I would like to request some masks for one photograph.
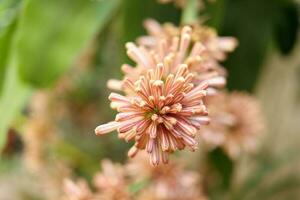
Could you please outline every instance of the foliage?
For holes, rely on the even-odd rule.
[[[57,0],[51,1],[27,0],[23,2],[11,1],[6,0],[2,5],[5,18],[1,18],[6,25],[3,29],[0,39],[0,52],[1,54],[0,73],[2,77],[5,73],[5,69],[7,69],[7,76],[0,79],[4,81],[4,90],[0,96],[0,106],[7,114],[1,122],[0,130],[1,140],[0,144],[4,144],[5,133],[13,118],[21,110],[21,106],[27,99],[24,94],[26,90],[23,85],[29,85],[33,87],[48,87],[52,85],[54,81],[58,79],[66,69],[70,67],[81,50],[96,32],[101,30],[108,21],[112,15],[119,2],[118,0],[102,2],[80,0],[72,1],[65,0],[63,1]],[[18,10],[18,6],[23,7]],[[10,100],[15,98],[15,102]],[[16,94],[21,96],[15,96]]]

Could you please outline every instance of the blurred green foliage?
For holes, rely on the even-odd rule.
[[[4,83],[3,88],[0,99],[0,111],[5,111],[0,117],[0,148],[1,150],[4,144],[5,144],[6,138],[6,132],[10,124],[23,108],[26,101],[29,96],[30,92],[31,89],[22,82],[20,80],[18,77],[17,72],[17,68],[16,63],[12,61],[8,67],[8,68],[5,73]]]
[[[178,24],[180,20],[180,16],[181,12],[178,8],[176,8],[171,4],[162,5],[154,0],[123,0],[122,3],[123,26],[122,39],[123,43],[130,41],[134,41],[139,36],[146,34],[143,25],[143,21],[148,18],[153,18],[161,22],[171,22],[175,24]]]
[[[119,0],[104,1],[68,0],[55,0],[51,1],[41,0],[26,0],[22,1],[10,0],[6,0],[0,3],[1,14],[3,15],[0,32],[0,51],[1,55],[0,70],[0,81],[4,84],[2,93],[0,95],[0,110],[5,111],[6,115],[2,115],[2,119],[0,125],[0,144],[4,144],[5,133],[13,118],[21,109],[26,100],[27,88],[23,85],[29,85],[34,88],[41,87],[49,87],[69,68],[76,57],[96,32],[101,30],[113,14],[115,10],[120,2]]]
[[[0,2],[0,53],[1,57],[0,62],[0,95],[1,93],[2,87],[4,79],[5,71],[9,53],[10,53],[10,49],[13,37],[17,22],[17,17],[19,9],[19,1],[15,0],[14,1],[10,0],[4,0]]]

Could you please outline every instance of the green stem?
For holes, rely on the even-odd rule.
[[[197,21],[198,14],[197,1],[199,0],[187,0],[187,3],[182,13],[181,20],[181,24],[189,24],[193,23]]]

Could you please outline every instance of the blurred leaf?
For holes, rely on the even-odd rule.
[[[273,35],[275,28],[276,41],[282,52],[286,54],[290,52],[295,44],[298,27],[298,14],[295,4],[290,0],[225,0],[224,15],[220,28],[221,35],[236,36],[239,41],[239,45],[237,49],[229,58],[225,65],[229,71],[228,86],[231,90],[235,89],[252,91],[259,75],[260,69],[266,57],[268,50],[272,43],[274,38]]]
[[[226,0],[217,0],[219,1],[211,2],[206,2],[206,6],[203,12],[204,18],[208,18],[207,22],[206,20],[206,25],[219,29],[223,21],[225,8],[226,4]]]
[[[0,59],[0,93],[1,95],[2,86],[4,79],[6,64],[9,56],[12,39],[14,35],[15,27],[16,29],[17,16],[19,9],[19,1],[17,0],[5,0],[0,2]]]
[[[292,190],[294,190],[299,193],[298,194],[299,196],[300,192],[299,190],[300,188],[300,178],[294,175],[289,175],[282,177],[278,180],[274,182],[273,181],[270,185],[266,185],[260,189],[259,189],[254,193],[250,199],[262,199],[262,196],[264,200],[269,199],[273,200],[274,198],[282,193],[286,193],[287,192],[291,193]]]
[[[25,0],[22,18],[20,21],[17,43],[17,56],[20,74],[23,80],[27,81],[36,86],[41,87],[49,86],[63,73],[70,67],[74,59],[80,51],[87,43],[95,33],[103,27],[112,15],[120,0],[99,1],[79,0]]]
[[[273,13],[278,11],[276,6],[273,0],[226,0],[223,23],[220,30],[222,35],[235,36],[239,39],[239,45],[235,52],[231,55],[225,65],[229,69],[228,86],[231,89],[247,90],[251,91],[254,87],[261,66],[264,60],[272,38],[272,33]]]
[[[222,188],[226,189],[229,188],[231,181],[232,174],[234,169],[234,166],[232,161],[224,152],[221,148],[218,148],[209,153],[209,159],[212,168],[213,167],[217,171],[222,181]]]
[[[299,27],[299,15],[297,7],[297,4],[291,1],[286,2],[286,1],[281,2],[283,3],[279,4],[281,12],[276,13],[276,20],[274,25],[274,29],[275,41],[278,47],[282,54],[286,55],[290,53],[296,43]]]
[[[19,113],[21,109],[29,95],[30,91],[30,89],[19,80],[17,73],[17,69],[16,64],[12,61],[6,71],[5,76],[2,95],[1,94],[0,101],[0,109],[1,113],[0,120],[0,149],[3,149],[2,148],[5,143],[7,130],[10,125],[11,121],[14,119],[15,115]]]
[[[270,154],[265,150],[264,152],[260,153],[260,158],[259,156],[257,166],[248,176],[248,177],[242,185],[241,183],[236,190],[237,191],[232,193],[232,197],[230,199],[238,200],[243,199],[249,194],[258,192],[259,187],[264,188],[265,186],[266,185],[262,184],[265,179],[269,176],[275,175],[278,171],[284,167],[288,166],[290,167],[299,163],[299,159],[298,152],[292,151],[286,152],[282,155],[278,157],[273,157],[275,156]]]
[[[78,173],[90,179],[93,175],[99,168],[99,163],[97,159],[95,159],[89,154],[82,149],[64,139],[60,139],[55,143],[54,148],[55,157],[62,159],[67,162],[69,166],[71,166],[76,169]]]
[[[21,160],[19,156],[14,156],[16,157],[11,157],[8,159],[1,157],[0,160],[0,174],[1,176],[5,174],[7,174],[10,172],[8,171],[17,170],[15,169],[21,166]]]
[[[124,29],[123,36],[124,42],[130,41],[134,41],[139,36],[145,33],[143,26],[143,21],[147,18],[153,18],[161,22],[172,22],[178,25],[180,16],[180,10],[176,9],[172,4],[168,4],[164,5],[158,3],[157,0],[123,0],[123,23]]]

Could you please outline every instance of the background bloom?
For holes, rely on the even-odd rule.
[[[262,114],[260,111],[258,103],[255,98],[247,94],[239,92],[230,93],[224,92],[212,97],[206,99],[210,113],[211,121],[210,125],[202,130],[200,135],[203,140],[212,147],[221,146],[232,158],[236,158],[242,151],[255,151],[258,137],[263,131],[263,120]]]
[[[62,198],[62,200],[90,200],[95,199],[91,190],[89,187],[87,182],[83,179],[81,179],[75,182],[70,179],[65,179],[64,182],[63,186],[64,188],[64,195]]]
[[[142,75],[145,75],[148,69],[155,69],[157,63],[161,62],[164,63],[165,69],[163,76],[165,77],[170,73],[175,73],[180,64],[186,64],[191,73],[193,73],[195,77],[193,83],[197,85],[204,81],[208,83],[210,88],[209,93],[215,93],[215,88],[221,88],[225,86],[226,82],[226,70],[218,62],[226,58],[226,53],[234,50],[237,44],[236,39],[227,37],[218,37],[216,33],[213,30],[206,27],[199,26],[195,26],[192,28],[189,26],[178,28],[170,24],[161,25],[157,22],[149,18],[145,23],[146,30],[148,31],[149,35],[140,37],[138,40],[139,46],[137,46],[133,43],[127,43],[126,46],[128,55],[136,64],[135,68],[125,63],[121,68],[125,75],[125,79],[129,79],[134,82]],[[116,90],[125,90],[128,94],[128,91],[124,85],[124,81],[110,80],[108,83],[108,88]]]
[[[137,198],[139,200],[183,200],[181,199],[190,200],[205,200],[207,199],[203,193],[202,189],[201,180],[201,176],[195,171],[185,169],[185,166],[181,160],[177,160],[167,165],[155,167],[150,167],[147,161],[147,156],[144,154],[140,154],[135,158],[130,160],[126,167],[130,177],[131,177],[138,182],[146,182],[145,184],[146,186],[138,193]]]
[[[93,180],[93,185],[96,190],[92,190],[84,179],[80,179],[75,182],[68,178],[64,180],[64,195],[63,200],[131,200],[131,198],[128,189],[129,180],[126,178],[126,174],[123,167],[119,164],[115,164],[108,160],[102,160],[101,163],[102,170],[94,175]]]
[[[219,36],[214,28],[209,27],[205,25],[199,24],[191,24],[192,29],[190,32],[192,44],[199,42],[205,47],[205,52],[206,56],[216,60],[221,61],[227,58],[227,54],[235,50],[238,44],[237,39],[233,37],[223,36]],[[152,19],[148,19],[144,21],[144,26],[148,34],[149,35],[142,36],[137,39],[138,43],[145,46],[149,48],[156,48],[162,38],[166,40],[170,44],[175,37],[180,37],[181,33],[185,26],[179,27],[176,26],[171,23],[167,23],[161,24],[156,21]]]

